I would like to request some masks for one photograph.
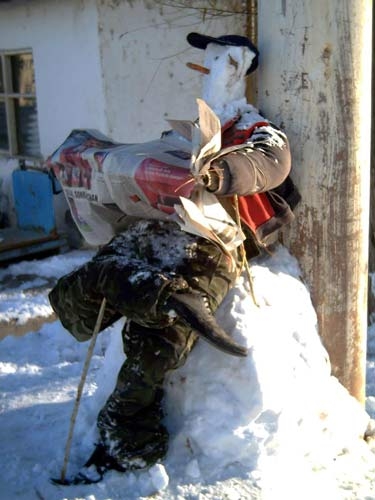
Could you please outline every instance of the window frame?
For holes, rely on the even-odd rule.
[[[19,151],[17,136],[17,123],[15,111],[15,100],[23,98],[33,99],[37,106],[37,98],[36,93],[21,93],[13,91],[12,76],[11,57],[22,54],[31,54],[35,71],[33,52],[31,48],[22,48],[24,49],[4,50],[0,50],[0,63],[2,67],[3,87],[3,91],[0,91],[0,102],[5,103],[6,126],[8,138],[8,148],[6,149],[0,147],[0,156],[6,156],[26,160],[30,160],[37,163],[41,163],[43,160],[41,153],[35,156],[22,154]]]

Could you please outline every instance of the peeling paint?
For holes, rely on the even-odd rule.
[[[286,0],[281,0],[281,8],[282,14],[285,18],[286,14]]]
[[[332,46],[331,44],[326,44],[323,48],[321,58],[325,67],[324,74],[325,79],[327,80],[331,77],[332,71],[331,66]]]
[[[301,75],[301,88],[304,89],[309,89],[309,73],[307,72],[302,72]]]
[[[260,43],[265,45],[270,62],[264,64],[263,71],[258,77],[262,91],[259,95],[259,108],[271,113],[271,120],[281,123],[290,140],[294,167],[292,176],[302,194],[302,201],[296,212],[296,221],[285,234],[294,253],[300,262],[317,310],[320,332],[332,360],[334,372],[351,393],[361,400],[363,393],[363,354],[367,322],[366,310],[367,282],[366,270],[368,222],[366,218],[368,194],[364,179],[368,178],[369,160],[368,150],[370,130],[370,110],[366,103],[366,95],[370,95],[371,65],[364,60],[362,46],[371,45],[371,8],[367,0],[348,2],[318,0],[314,2],[302,1],[302,7],[288,0],[281,0],[281,15],[269,11],[264,2],[259,6]]]
[[[138,0],[130,3],[125,0],[110,3],[117,9],[108,8],[105,0],[96,0],[98,8],[98,20],[103,28],[99,33],[99,42],[102,71],[103,88],[105,93],[106,112],[113,139],[126,142],[139,142],[149,140],[162,132],[165,128],[164,112],[191,120],[196,118],[196,98],[201,92],[201,79],[187,69],[185,64],[191,57],[190,49],[186,42],[187,25],[181,26],[181,18],[176,15],[176,9],[166,5],[160,11],[160,4],[154,1]],[[188,9],[190,29],[212,34],[217,33],[232,32],[242,34],[244,29],[243,16],[207,16],[206,22],[202,23],[200,8],[193,7]],[[230,3],[222,0],[216,0],[210,6],[228,8]],[[203,57],[202,51],[195,51],[194,57],[199,59]],[[238,1],[233,0],[233,4],[239,5]],[[118,78],[113,78],[116,73]]]
[[[326,104],[327,102],[327,97],[325,93],[320,91],[318,94],[318,97],[317,104]]]
[[[304,35],[302,45],[302,55],[306,54],[305,53],[306,48],[309,37],[308,36],[308,29],[310,29],[306,26],[304,29]]]

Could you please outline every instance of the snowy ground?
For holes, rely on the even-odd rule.
[[[88,345],[77,343],[57,321],[43,324],[38,330],[22,336],[7,336],[0,344],[1,409],[0,414],[1,463],[0,470],[0,498],[10,500],[137,499],[153,495],[153,499],[203,500],[282,499],[375,500],[375,441],[367,443],[361,438],[375,416],[375,324],[369,328],[367,375],[367,414],[330,373],[329,363],[316,331],[316,319],[307,290],[299,279],[298,265],[283,247],[274,256],[261,260],[252,266],[257,306],[251,301],[244,278],[228,296],[216,315],[228,332],[250,349],[248,358],[240,359],[225,355],[201,340],[183,368],[171,374],[166,384],[166,423],[171,435],[169,452],[164,462],[145,472],[122,474],[111,471],[99,485],[67,487],[53,486],[48,478],[60,476],[72,409]],[[54,280],[89,259],[93,252],[86,250],[48,258],[41,261],[23,262],[0,269],[0,325],[8,323],[20,326],[36,316],[50,318],[51,312],[47,297]],[[69,465],[70,474],[78,469],[90,452],[96,437],[95,420],[97,412],[112,389],[118,369],[123,360],[120,337],[121,321],[99,335],[76,425]]]

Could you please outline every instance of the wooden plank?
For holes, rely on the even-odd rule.
[[[19,260],[27,257],[31,255],[42,254],[49,251],[56,251],[68,249],[68,244],[66,238],[55,233],[42,237],[35,232],[31,231],[21,231],[17,229],[6,229],[5,232],[7,238],[0,242],[0,263],[5,263],[11,260]],[[0,239],[4,234],[4,230],[0,230]]]
[[[0,230],[0,253],[6,251],[41,243],[48,241],[55,240],[59,238],[58,234],[55,232],[47,235],[43,233],[37,231],[29,230],[21,230],[17,228],[8,228]]]

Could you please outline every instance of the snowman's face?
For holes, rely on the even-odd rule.
[[[255,55],[248,47],[223,46],[216,44],[210,43],[205,50],[204,67],[208,69],[209,73],[204,76],[203,89],[203,97],[211,106],[216,107],[221,106],[227,102],[242,98],[245,93],[245,79],[246,73]]]

